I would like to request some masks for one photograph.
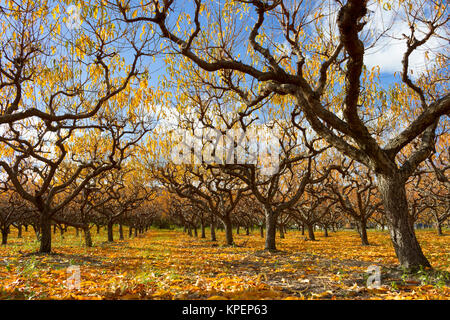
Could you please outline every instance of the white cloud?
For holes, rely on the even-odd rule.
[[[366,49],[364,60],[365,65],[370,69],[379,65],[381,73],[387,73],[391,74],[402,71],[402,62],[403,56],[407,48],[405,35],[409,36],[411,31],[407,22],[403,8],[396,7],[391,3],[391,10],[386,10],[378,1],[374,1],[368,6],[367,23],[363,30],[360,34],[360,38],[365,40]],[[409,57],[409,74],[413,79],[434,65],[435,52],[449,51],[448,42],[433,35],[426,43],[415,50]],[[337,21],[337,17],[339,10],[339,4],[333,2],[330,6],[324,6],[321,13],[329,17],[322,21],[324,34],[325,38],[330,38],[329,31],[333,34],[338,34]],[[422,39],[429,28],[422,23],[416,21],[416,30],[415,35],[417,39]],[[371,46],[376,38],[380,37],[376,42],[374,46]],[[428,59],[424,55],[428,51]]]
[[[374,37],[379,35],[386,29],[386,33],[379,39],[374,47],[366,50],[364,61],[365,65],[370,69],[379,65],[381,73],[387,73],[402,72],[402,60],[407,48],[406,39],[404,35],[409,36],[411,32],[409,25],[402,14],[402,10],[394,8],[388,11],[379,6],[371,5],[369,9],[371,13],[369,22],[365,29],[370,31]],[[431,37],[426,43],[415,50],[409,57],[409,68],[408,72],[411,77],[417,77],[435,64],[433,61],[438,51],[445,50],[446,46],[442,39],[435,37]],[[417,39],[422,39],[429,29],[422,24],[417,22],[415,35]],[[428,60],[425,54],[428,53]]]

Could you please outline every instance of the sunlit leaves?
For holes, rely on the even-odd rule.
[[[354,232],[333,232],[329,238],[320,237],[316,242],[302,240],[296,231],[289,232],[280,245],[282,252],[278,254],[261,253],[259,249],[263,240],[254,234],[247,236],[237,236],[236,242],[246,244],[241,247],[212,247],[210,241],[190,238],[177,231],[152,230],[140,237],[119,242],[115,245],[99,245],[93,248],[81,248],[72,230],[65,236],[66,240],[58,240],[58,256],[21,256],[18,250],[32,250],[23,246],[21,241],[28,241],[32,235],[27,233],[24,240],[14,239],[9,248],[0,248],[0,252],[8,250],[8,257],[0,263],[0,298],[67,299],[284,299],[447,299],[450,292],[445,283],[434,282],[430,284],[431,276],[423,275],[412,279],[388,268],[396,260],[393,250],[389,245],[387,233],[371,232],[375,246],[362,248]],[[434,265],[443,272],[449,268],[445,250],[446,239],[426,232],[418,232],[419,236]],[[366,270],[369,264],[383,265],[383,282],[380,288],[370,289],[365,286]],[[67,277],[66,267],[71,263],[80,265],[80,290],[69,290],[65,284]],[[436,279],[445,279],[437,274]]]

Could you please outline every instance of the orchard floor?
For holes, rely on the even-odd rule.
[[[445,236],[437,236],[434,230],[417,231],[418,238],[428,259],[434,267],[433,271],[422,270],[412,275],[405,274],[397,265],[397,261],[387,232],[369,230],[368,236],[371,246],[362,246],[356,231],[331,232],[328,238],[317,232],[317,241],[308,241],[297,231],[288,232],[285,239],[277,239],[278,253],[263,252],[264,242],[256,231],[249,236],[235,235],[236,246],[223,246],[223,233],[218,232],[218,242],[188,236],[181,231],[152,229],[137,237],[111,243],[105,242],[106,235],[104,230],[98,235],[94,235],[94,248],[84,248],[82,236],[76,236],[74,230],[70,228],[62,240],[59,234],[54,234],[52,255],[35,254],[39,245],[32,231],[24,233],[24,238],[18,239],[14,229],[7,245],[0,246],[0,299],[450,299],[450,230],[445,230]],[[367,288],[368,266],[377,265],[381,268],[381,288]],[[78,288],[69,289],[70,266],[79,266],[80,280]]]

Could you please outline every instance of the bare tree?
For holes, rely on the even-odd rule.
[[[253,100],[284,96],[294,105],[292,121],[296,121],[298,115],[304,113],[311,127],[331,145],[347,156],[363,164],[374,172],[388,222],[393,245],[401,265],[408,268],[429,267],[429,263],[422,250],[408,221],[408,208],[405,183],[418,166],[432,153],[435,134],[441,116],[450,114],[450,95],[445,88],[448,81],[448,70],[435,68],[430,74],[419,79],[423,86],[411,79],[409,66],[411,54],[421,48],[433,37],[439,37],[448,43],[448,22],[447,5],[445,1],[428,1],[420,0],[415,4],[400,1],[399,6],[409,28],[409,34],[404,36],[406,47],[402,62],[401,78],[409,97],[410,109],[414,111],[402,130],[383,141],[377,141],[372,129],[368,125],[364,113],[373,109],[380,100],[368,99],[368,91],[364,90],[362,80],[365,50],[374,44],[362,36],[370,19],[367,0],[350,0],[327,6],[313,2],[276,0],[272,1],[254,0],[237,1],[227,7],[223,5],[209,5],[199,0],[193,0],[192,18],[183,20],[174,0],[161,1],[154,0],[140,6],[147,13],[132,15],[129,1],[116,3],[117,10],[128,24],[147,22],[158,26],[161,35],[171,43],[173,51],[182,55],[207,72],[229,71],[240,80],[244,74],[247,80],[240,82],[240,91]],[[238,10],[252,9],[253,25],[246,31],[248,20],[239,20]],[[407,157],[399,159],[401,150],[413,146]],[[318,10],[322,7],[335,8],[328,15]],[[438,55],[441,66],[445,66],[447,59],[446,55]],[[396,100],[390,102],[385,99],[383,103],[393,110]],[[220,26],[228,24],[228,28],[213,29],[213,22]],[[288,46],[288,53],[278,48],[284,43]],[[246,90],[250,84],[261,90]],[[334,80],[338,77],[344,80],[341,85]],[[210,19],[205,19],[206,14],[215,12]],[[338,109],[342,110],[342,120],[337,113]],[[181,32],[174,28],[176,24],[180,26]],[[249,50],[246,56],[243,46]]]
[[[380,209],[382,204],[378,194],[370,172],[366,170],[364,174],[359,172],[354,168],[353,177],[350,176],[351,172],[347,171],[347,184],[341,187],[338,183],[330,183],[329,187],[332,194],[338,203],[338,206],[340,210],[351,217],[356,222],[357,230],[361,239],[362,245],[369,245],[367,234],[367,223],[371,216]]]

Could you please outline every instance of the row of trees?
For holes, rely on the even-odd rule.
[[[355,228],[360,237],[362,245],[370,245],[366,230],[370,227],[385,230],[386,222],[381,200],[369,175],[351,175],[348,168],[345,180],[330,176],[320,185],[308,185],[299,201],[280,212],[273,227],[267,226],[273,221],[266,219],[264,205],[248,190],[242,190],[238,197],[226,198],[227,190],[214,188],[210,191],[201,184],[193,183],[193,178],[174,184],[168,181],[167,175],[159,178],[167,183],[166,188],[154,193],[155,188],[147,190],[141,185],[137,185],[135,175],[118,171],[110,174],[96,184],[98,188],[91,185],[71,204],[53,218],[54,233],[58,228],[62,236],[69,226],[83,231],[86,246],[92,246],[91,230],[95,225],[98,234],[100,226],[107,228],[107,241],[113,241],[113,225],[119,225],[119,238],[124,239],[124,226],[128,226],[130,237],[144,231],[153,224],[161,227],[182,226],[188,234],[198,236],[198,228],[201,233],[200,238],[206,238],[206,230],[208,226],[212,242],[217,240],[215,230],[219,228],[224,229],[227,245],[233,245],[233,227],[238,234],[241,227],[247,235],[255,228],[261,229],[261,237],[266,237],[264,230],[277,229],[281,239],[288,230],[295,229],[301,230],[303,236],[307,230],[308,240],[315,240],[315,231],[317,227],[321,228],[327,237],[329,229],[335,231],[344,228]],[[410,222],[412,226],[435,226],[439,235],[442,235],[442,227],[449,224],[448,195],[438,195],[439,179],[429,179],[435,173],[422,174],[418,180],[433,181],[432,185],[424,184],[420,181],[411,181],[411,193],[417,196],[411,202]],[[5,191],[2,195],[2,208],[0,216],[0,228],[2,235],[2,244],[6,244],[8,235],[12,227],[16,228],[19,238],[22,234],[22,229],[32,226],[40,240],[40,229],[38,215],[35,210],[14,193]],[[436,198],[421,196],[430,192],[439,196]],[[219,202],[221,197],[223,202],[219,208],[215,200]],[[125,184],[133,179],[131,186]],[[223,181],[220,176],[218,183]],[[218,179],[216,175],[212,180]]]
[[[228,246],[234,244],[232,228],[243,228],[247,231],[256,227],[261,228],[261,236],[266,237],[265,250],[276,250],[275,230],[279,231],[281,239],[287,229],[301,228],[303,234],[306,228],[310,240],[315,240],[314,227],[321,227],[327,236],[329,230],[336,230],[346,227],[355,228],[361,239],[362,245],[370,245],[367,233],[368,227],[376,227],[383,230],[388,226],[381,197],[375,185],[371,173],[354,164],[348,164],[346,168],[325,176],[322,171],[317,173],[322,179],[311,179],[298,191],[301,183],[291,178],[292,171],[287,170],[282,174],[278,172],[258,183],[244,176],[240,180],[238,175],[226,174],[211,165],[183,166],[170,166],[160,167],[152,173],[164,186],[167,193],[161,200],[167,207],[160,213],[164,217],[169,217],[173,223],[180,225],[191,234],[193,229],[196,235],[198,227],[205,238],[205,227],[210,226],[211,240],[216,240],[215,228],[219,226],[224,229]],[[444,183],[436,179],[436,175],[444,171],[436,171],[432,170],[425,170],[407,185],[408,193],[411,197],[408,221],[412,228],[421,226],[436,227],[438,234],[442,235],[442,228],[449,219],[449,193]],[[271,199],[266,196],[277,178],[278,184]],[[432,191],[435,197],[425,196]],[[256,167],[248,169],[257,171]],[[339,171],[345,173],[344,178]],[[256,193],[251,188],[252,183]]]
[[[159,213],[152,202],[155,192],[140,181],[132,171],[116,171],[111,171],[95,180],[95,184],[91,183],[71,202],[53,215],[51,223],[55,232],[58,228],[62,234],[70,227],[76,228],[77,232],[83,231],[86,246],[92,247],[91,229],[95,226],[98,234],[101,225],[107,229],[107,241],[113,242],[113,226],[119,224],[119,238],[124,239],[123,226],[128,226],[131,235],[133,229],[135,234],[142,231],[150,226]],[[6,244],[11,228],[16,228],[20,237],[22,234],[22,228],[30,226],[34,229],[37,239],[42,242],[42,230],[40,212],[17,194],[8,190],[4,190],[1,196],[0,229],[2,236],[2,244]]]

